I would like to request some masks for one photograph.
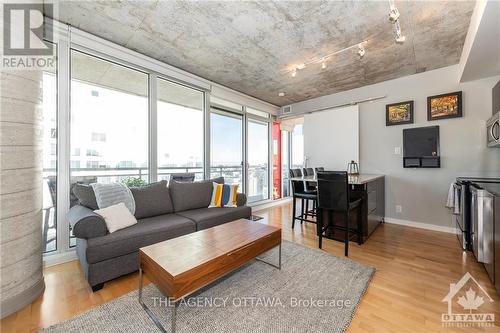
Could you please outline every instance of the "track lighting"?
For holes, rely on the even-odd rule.
[[[298,71],[302,70],[311,65],[316,64],[320,65],[322,69],[326,69],[328,65],[327,62],[336,55],[347,51],[356,48],[358,48],[357,52],[360,58],[365,55],[365,46],[368,41],[364,40],[359,43],[353,44],[349,46],[339,50],[319,56],[311,58],[307,61],[304,62],[297,65],[293,65],[293,67],[289,67],[281,71],[284,73],[289,74],[293,77],[297,77]]]
[[[395,42],[396,41],[397,43],[401,43],[400,44],[405,42],[406,38],[406,37],[400,34],[396,34]]]
[[[402,32],[399,20],[400,16],[400,12],[399,11],[396,7],[393,1],[394,0],[389,0],[390,7],[389,16],[389,21],[393,23],[394,24],[395,32],[395,41],[400,44],[405,42],[406,38],[402,33]]]
[[[406,38],[402,33],[401,27],[399,22],[400,21],[396,22],[394,26],[395,26],[396,35],[395,40],[398,43],[403,43],[406,39]]]
[[[390,7],[389,17],[389,21],[394,23],[394,22],[398,21],[399,17],[400,17],[400,13],[398,9],[396,8],[394,4],[391,4]]]
[[[358,48],[358,52],[357,52],[360,58],[364,58],[363,57],[365,54],[365,50],[362,44],[359,44]]]

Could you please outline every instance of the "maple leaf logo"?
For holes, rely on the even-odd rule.
[[[472,313],[472,310],[477,310],[484,302],[483,297],[476,296],[476,292],[470,288],[466,291],[465,296],[460,296],[457,302],[460,305],[465,309],[463,310],[468,310]]]

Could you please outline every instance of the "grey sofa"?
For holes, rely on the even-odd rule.
[[[138,256],[138,249],[142,247],[197,231],[209,228],[241,218],[250,218],[252,209],[246,205],[246,196],[238,193],[238,207],[230,208],[208,208],[211,199],[212,187],[212,182],[224,183],[223,177],[211,180],[191,183],[171,182],[168,187],[166,181],[157,182],[143,187],[131,188],[136,204],[135,216],[139,222],[130,227],[116,231],[110,234],[102,217],[92,211],[98,208],[92,188],[86,184],[73,187],[73,192],[80,202],[71,208],[67,216],[74,234],[77,238],[76,249],[81,265],[89,284],[94,291],[102,289],[104,282],[135,271],[139,269]]]

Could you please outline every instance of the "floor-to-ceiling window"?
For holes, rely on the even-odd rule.
[[[210,117],[211,131],[211,142],[210,146],[211,178],[216,177],[223,176],[227,184],[239,184],[239,191],[243,193],[243,115],[226,111],[220,109],[212,108]]]
[[[269,199],[269,123],[252,119],[248,119],[247,126],[248,168],[247,193],[249,202],[261,201],[262,200]]]
[[[203,179],[204,171],[203,167],[204,163],[203,159],[204,143],[204,92],[162,79],[158,79],[157,84],[157,149],[158,179],[170,179],[169,175],[173,173],[194,173],[198,180]]]
[[[52,70],[48,69],[43,71],[42,93],[43,99],[43,180],[42,189],[43,207],[42,230],[43,252],[51,252],[57,250],[57,202],[56,198],[57,194],[57,74],[55,68]],[[53,44],[54,51],[57,52],[57,45]]]
[[[296,124],[292,132],[292,152],[291,156],[292,164],[292,168],[300,168],[304,167],[304,139],[302,129],[303,131],[303,124]]]
[[[72,185],[76,183],[88,184],[98,182],[106,183],[117,182],[140,184],[148,182],[148,74],[87,54],[71,50],[71,95],[70,180]],[[70,207],[76,203],[76,199],[71,194],[70,201]]]
[[[282,196],[285,197],[290,195],[289,168],[290,170],[290,132],[285,130],[281,130],[281,151],[282,173]]]
[[[82,184],[119,182],[135,186],[159,179],[168,179],[171,173],[194,172],[197,178],[224,176],[227,183],[240,184],[239,191],[247,193],[250,203],[269,199],[271,194],[270,137],[271,117],[269,113],[249,107],[238,101],[213,99],[214,107],[211,111],[205,108],[209,86],[206,82],[156,64],[152,65],[141,56],[106,47],[106,41],[98,45],[84,36],[70,40],[62,34],[58,43],[59,73],[46,71],[43,80],[44,108],[43,203],[44,251],[55,253],[65,252],[76,243],[65,217],[68,209],[77,203],[71,189],[76,182]]]
[[[280,126],[279,122],[272,122],[272,147],[273,145],[272,154],[272,177],[273,187],[272,196],[273,200],[278,199],[282,197],[282,138]]]

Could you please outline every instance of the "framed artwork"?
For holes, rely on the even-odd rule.
[[[414,101],[405,101],[407,102],[402,102],[391,104],[386,105],[386,126],[398,125],[405,124],[410,124],[414,122]]]
[[[427,97],[427,112],[428,120],[435,120],[453,118],[462,117],[462,91],[456,92]]]

